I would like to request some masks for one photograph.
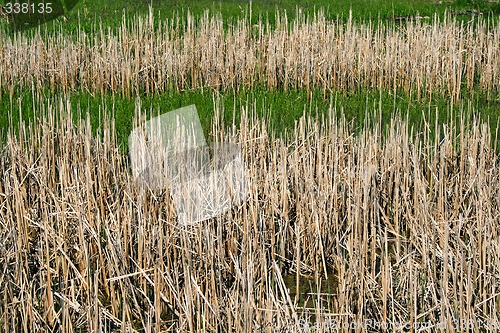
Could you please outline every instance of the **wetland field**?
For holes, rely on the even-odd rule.
[[[500,330],[500,154],[498,132],[500,116],[500,10],[498,2],[456,1],[442,4],[418,0],[413,6],[375,0],[365,7],[358,2],[306,2],[303,9],[294,1],[213,2],[198,3],[158,1],[128,7],[82,0],[66,15],[44,25],[19,32],[3,21],[0,31],[0,332],[496,332]],[[132,171],[133,148],[128,140],[132,130],[153,117],[194,103],[206,141],[238,145],[248,181],[246,199],[211,218],[187,225],[180,223],[171,187],[156,188],[138,181]]]

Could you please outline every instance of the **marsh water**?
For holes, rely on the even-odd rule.
[[[283,279],[288,290],[291,301],[295,303],[298,314],[310,315],[310,319],[313,323],[315,320],[315,310],[319,308],[325,310],[330,309],[337,298],[338,281],[337,280],[333,273],[328,273],[327,277],[311,277],[299,276],[297,284],[297,276],[294,274],[283,275]]]

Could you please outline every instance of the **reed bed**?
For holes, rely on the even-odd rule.
[[[377,120],[356,136],[334,106],[323,116],[304,115],[287,137],[272,137],[265,119],[256,117],[256,102],[243,107],[241,121],[229,128],[222,125],[223,104],[215,98],[212,137],[240,144],[249,172],[250,196],[244,204],[219,217],[186,228],[178,225],[168,190],[152,191],[139,185],[132,177],[128,157],[119,154],[112,120],[104,114],[101,128],[93,136],[88,119],[75,124],[67,100],[40,102],[36,107],[37,122],[23,123],[17,135],[11,130],[0,157],[0,331],[6,332],[157,332],[168,331],[191,332],[309,332],[383,331],[454,331],[494,332],[499,330],[500,302],[500,171],[489,127],[478,119],[439,126],[428,125],[421,133],[412,132],[406,121],[395,117],[387,132]],[[299,299],[299,283],[304,277],[316,287],[330,279],[328,292],[312,292]],[[284,275],[296,277],[294,286],[285,283]]]
[[[5,92],[19,86],[71,90],[79,89],[93,93],[118,92],[128,96],[140,93],[154,94],[170,90],[202,89],[210,87],[220,90],[248,88],[262,86],[272,89],[322,89],[326,91],[355,89],[363,87],[404,91],[420,97],[438,92],[458,100],[464,91],[481,89],[494,95],[500,89],[500,23],[483,18],[467,23],[460,23],[449,17],[443,19],[409,19],[401,23],[375,22],[358,23],[327,20],[321,12],[309,17],[299,14],[292,20],[278,13],[275,28],[262,21],[253,25],[244,18],[225,27],[221,16],[208,14],[196,18],[189,15],[156,23],[152,11],[148,17],[124,18],[122,26],[113,31],[100,27],[89,33],[80,30],[71,35],[59,34],[49,36],[40,32],[31,36],[16,34],[13,38],[0,32],[0,85]]]

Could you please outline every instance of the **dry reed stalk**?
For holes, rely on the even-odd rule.
[[[89,34],[79,30],[72,36],[61,34],[50,36],[39,34],[29,38],[19,33],[12,38],[2,34],[0,38],[0,81],[4,90],[17,86],[31,88],[33,81],[40,90],[45,86],[62,90],[79,89],[93,93],[119,92],[127,96],[144,92],[151,94],[172,90],[201,89],[209,87],[220,90],[248,88],[264,85],[271,89],[306,89],[321,88],[326,92],[333,89],[350,89],[362,87],[404,90],[408,93],[416,93],[418,98],[438,92],[458,100],[465,91],[481,89],[493,94],[499,92],[500,82],[500,24],[493,25],[485,20],[461,24],[449,17],[442,21],[435,17],[430,23],[415,18],[399,25],[388,26],[385,22],[354,24],[351,19],[344,24],[339,21],[328,21],[320,11],[310,18],[299,14],[294,20],[278,15],[276,27],[272,29],[262,21],[252,26],[245,18],[224,30],[222,17],[206,13],[198,18],[188,15],[159,23],[156,30],[153,13],[146,17],[124,18],[122,26],[113,31],[98,28]]]
[[[241,143],[251,179],[251,196],[245,204],[222,216],[185,228],[177,224],[171,199],[166,191],[151,191],[139,186],[131,176],[127,157],[120,154],[114,136],[113,121],[105,116],[99,136],[93,136],[88,119],[75,127],[68,101],[63,99],[36,103],[39,122],[22,125],[18,136],[11,132],[0,156],[0,289],[0,331],[136,331],[298,331],[308,325],[319,331],[342,331],[343,325],[358,325],[360,332],[375,331],[367,322],[391,325],[389,330],[401,332],[408,323],[435,325],[433,331],[465,330],[452,324],[457,320],[476,325],[473,331],[488,331],[485,324],[495,325],[489,331],[498,330],[500,310],[499,237],[500,196],[498,157],[491,148],[491,130],[480,121],[453,123],[437,128],[437,139],[431,139],[430,125],[421,133],[413,134],[405,120],[394,119],[385,134],[377,121],[355,136],[334,107],[319,119],[304,114],[288,138],[271,138],[265,120],[257,118],[257,103],[249,103],[242,111],[241,122],[228,131],[221,124],[224,104],[214,98],[215,114],[212,137]],[[313,285],[325,284],[325,278],[334,279],[333,290],[300,295],[304,276]],[[283,276],[293,274],[297,279],[293,286],[286,283]]]

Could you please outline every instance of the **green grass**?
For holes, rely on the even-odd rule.
[[[348,92],[335,92],[325,97],[322,91],[313,91],[309,97],[305,90],[293,91],[271,91],[259,88],[252,91],[217,93],[225,107],[224,121],[227,126],[231,124],[234,116],[238,123],[242,106],[255,102],[258,115],[269,119],[273,134],[282,135],[293,130],[294,124],[304,113],[320,114],[327,111],[331,104],[344,114],[354,132],[367,126],[367,119],[370,123],[375,111],[386,125],[395,113],[399,113],[404,118],[408,117],[410,125],[415,127],[416,132],[422,129],[424,119],[433,125],[437,116],[440,123],[447,123],[452,116],[458,118],[460,113],[470,116],[475,116],[489,122],[494,134],[500,120],[500,100],[489,97],[482,93],[474,93],[458,102],[452,102],[448,99],[438,95],[418,101],[414,97],[401,93],[373,90],[363,90]],[[210,136],[210,127],[214,112],[214,92],[207,90],[202,91],[173,92],[152,96],[141,96],[134,98],[127,98],[116,95],[93,96],[87,93],[73,93],[69,96],[74,117],[85,117],[88,112],[94,130],[100,126],[104,108],[108,115],[114,115],[117,138],[124,152],[127,152],[127,139],[132,129],[136,102],[140,100],[142,110],[148,114],[152,111],[153,115],[170,111],[186,105],[195,104],[206,135]],[[20,113],[24,121],[37,121],[40,115],[33,112],[33,105],[39,105],[41,101],[33,101],[33,92],[26,90],[14,92],[11,105],[10,97],[4,94],[0,99],[0,107],[3,111],[0,115],[3,140],[11,113],[13,124],[19,123]],[[54,103],[66,97],[59,94],[52,94],[47,91],[43,100],[45,104],[49,100]],[[268,114],[263,114],[262,110],[272,111]]]
[[[269,16],[270,21],[274,20],[274,14],[276,10],[285,11],[291,16],[295,15],[297,7],[301,7],[305,11],[313,12],[315,9],[324,8],[328,16],[332,18],[349,16],[349,11],[352,10],[352,14],[355,19],[375,19],[379,17],[383,20],[391,19],[395,16],[413,16],[419,14],[423,16],[431,16],[435,13],[442,15],[447,10],[459,11],[474,10],[485,12],[491,11],[500,15],[500,8],[498,4],[490,3],[483,1],[464,1],[444,2],[440,4],[436,1],[427,0],[405,1],[398,0],[394,1],[382,0],[358,0],[352,1],[338,0],[255,0],[252,3],[252,18],[255,22],[261,14],[264,17]],[[225,19],[243,18],[249,11],[248,1],[238,0],[220,0],[216,1],[204,0],[199,1],[179,0],[161,0],[153,1],[139,0],[135,1],[127,0],[112,1],[98,0],[81,0],[75,9],[68,17],[69,23],[76,21],[78,10],[82,11],[87,8],[87,17],[102,19],[112,26],[121,23],[122,14],[147,14],[150,3],[155,12],[160,12],[162,17],[171,17],[177,13],[186,13],[188,9],[195,15],[200,15],[207,9],[221,13]]]
[[[496,20],[500,14],[500,4],[488,1],[466,0],[444,1],[422,0],[409,1],[395,0],[356,0],[352,1],[340,0],[253,0],[251,10],[252,21],[256,22],[261,18],[274,24],[276,11],[285,12],[291,18],[295,17],[298,7],[304,12],[311,14],[321,8],[325,10],[327,18],[334,19],[348,19],[351,10],[353,19],[357,21],[376,20],[391,21],[395,18],[420,16],[431,17],[436,13],[442,17],[446,11],[456,14],[458,19],[469,20],[473,17],[472,13],[480,12],[484,15],[492,15]],[[220,13],[226,22],[250,16],[249,0],[202,0],[198,1],[182,0],[118,0],[114,1],[102,0],[80,0],[74,9],[62,17],[46,25],[49,31],[59,31],[59,23],[62,23],[62,31],[71,32],[77,31],[79,27],[87,32],[92,31],[92,26],[98,26],[101,20],[103,26],[113,28],[121,25],[124,13],[128,18],[137,15],[146,15],[149,11],[149,5],[160,19],[172,18],[179,14],[184,17],[188,11],[197,16],[202,14],[205,10]]]

